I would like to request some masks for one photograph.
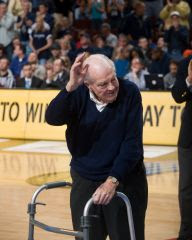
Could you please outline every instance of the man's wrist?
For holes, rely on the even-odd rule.
[[[117,178],[112,176],[110,176],[107,178],[107,182],[108,181],[117,186],[119,185],[119,182]]]
[[[72,85],[68,82],[66,86],[66,88],[67,92],[71,92],[75,90],[77,87]]]

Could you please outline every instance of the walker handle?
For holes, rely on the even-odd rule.
[[[68,186],[72,186],[73,185],[69,182],[61,181],[63,182],[58,181],[58,182],[47,183],[43,185],[45,185],[45,189],[50,189],[55,188]]]

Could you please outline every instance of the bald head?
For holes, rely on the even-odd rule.
[[[84,61],[83,66],[84,67],[88,66],[87,67],[87,73],[85,77],[85,81],[90,82],[90,81],[94,81],[95,77],[95,76],[103,78],[103,75],[105,75],[108,73],[112,73],[115,75],[116,75],[115,70],[115,66],[113,62],[109,58],[104,55],[100,54],[95,54],[91,55]]]

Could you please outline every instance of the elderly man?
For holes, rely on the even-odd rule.
[[[118,81],[113,62],[103,55],[99,54],[91,55],[84,61],[85,53],[77,57],[70,71],[70,78],[65,89],[60,92],[52,101],[48,107],[46,114],[46,119],[49,124],[56,125],[60,125],[67,124],[66,138],[68,146],[72,156],[71,164],[71,175],[73,181],[71,195],[71,205],[73,226],[75,230],[80,230],[80,218],[82,215],[84,207],[89,198],[93,197],[93,200],[96,205],[92,209],[92,215],[99,215],[99,219],[95,217],[93,227],[90,234],[90,240],[105,240],[108,234],[111,240],[121,240],[130,239],[125,206],[119,198],[114,197],[116,190],[123,192],[129,197],[132,205],[133,215],[137,240],[144,240],[144,225],[145,213],[147,205],[147,184],[143,160],[142,131],[143,126],[142,117],[142,108],[140,92],[134,83],[127,81]]]

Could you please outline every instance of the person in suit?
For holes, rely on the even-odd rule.
[[[172,89],[172,95],[177,103],[181,103],[185,102],[185,106],[182,113],[180,130],[178,142],[178,150],[179,170],[180,168],[179,175],[179,203],[181,220],[178,240],[192,240],[192,66],[191,62],[192,56],[190,56],[180,62],[176,79],[175,83]]]
[[[22,70],[23,72],[23,77],[19,79],[16,80],[16,88],[24,88],[28,89],[35,88],[41,88],[43,81],[40,79],[34,76],[33,75],[32,68],[31,64],[28,64],[28,63],[24,65]]]

